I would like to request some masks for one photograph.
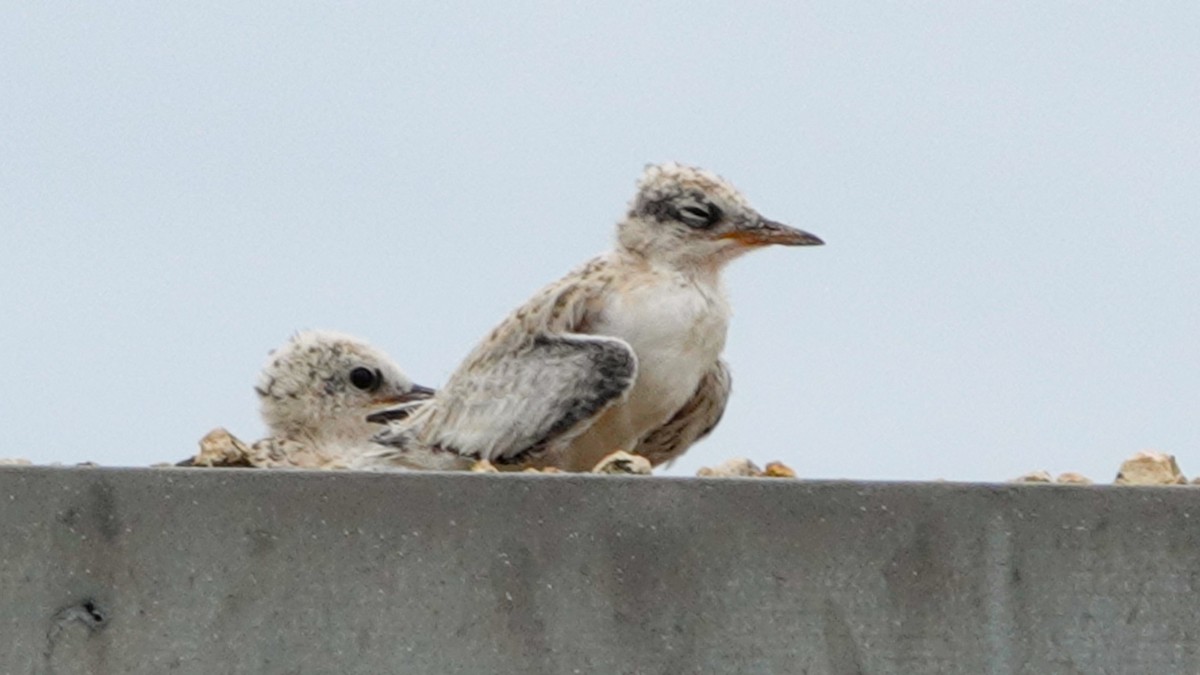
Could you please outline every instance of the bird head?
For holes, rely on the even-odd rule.
[[[626,217],[618,227],[618,241],[622,247],[654,259],[675,263],[718,267],[747,251],[769,245],[803,246],[824,244],[821,239],[807,232],[765,218],[754,209],[737,189],[719,176],[703,169],[672,163],[647,166]]]
[[[283,346],[271,353],[259,377],[255,390],[260,400],[260,412],[271,436],[294,438],[341,438],[351,440],[365,440],[378,431],[378,427],[365,419],[373,411],[383,407],[423,400],[432,396],[434,390],[413,383],[386,354],[353,337],[328,331],[305,331],[297,334]]]

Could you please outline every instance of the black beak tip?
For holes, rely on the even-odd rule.
[[[432,397],[436,394],[436,390],[419,384],[413,384],[412,387],[402,398],[406,401],[415,401],[426,400]]]
[[[385,425],[392,421],[402,419],[408,415],[409,410],[400,410],[388,409],[371,413],[366,416],[366,421],[377,424],[381,424]]]

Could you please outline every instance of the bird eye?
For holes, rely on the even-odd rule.
[[[714,205],[707,205],[706,209],[704,205],[688,205],[680,208],[677,212],[678,219],[682,222],[693,228],[702,229],[710,227],[716,223],[720,218],[722,214],[719,208]]]
[[[349,378],[352,385],[357,388],[364,391],[373,391],[379,388],[382,382],[382,373],[377,369],[373,370],[363,367],[356,367],[350,373]]]

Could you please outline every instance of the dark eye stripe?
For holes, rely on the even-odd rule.
[[[681,208],[676,212],[679,220],[691,227],[699,229],[704,229],[712,226],[720,220],[722,213],[720,209],[714,205],[696,206],[689,205]]]

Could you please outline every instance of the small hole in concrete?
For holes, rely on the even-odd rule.
[[[104,610],[99,607],[94,601],[86,600],[81,606],[91,620],[92,627],[99,627],[107,620],[107,616]]]

